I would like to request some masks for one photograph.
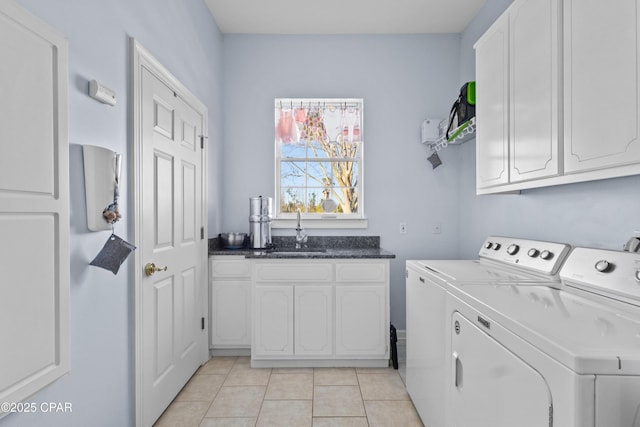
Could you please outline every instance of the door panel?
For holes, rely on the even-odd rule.
[[[352,356],[356,355],[369,356],[377,356],[384,355],[387,351],[388,329],[388,321],[386,317],[386,291],[385,286],[371,285],[348,285],[344,286],[336,286],[335,291],[336,309],[336,355],[343,356]]]
[[[197,217],[197,205],[196,207],[197,198],[196,165],[191,164],[186,162],[182,162],[182,235],[181,241],[183,245],[188,243],[193,244],[196,239]]]
[[[254,303],[254,329],[256,333],[253,338],[252,355],[263,356],[288,356],[293,355],[294,349],[293,343],[294,315],[293,286],[289,285],[255,286]]]
[[[296,286],[294,290],[295,296],[295,302],[294,306],[295,316],[294,328],[295,332],[295,354],[309,356],[325,356],[333,354],[333,287],[325,285],[326,286]]]
[[[455,311],[452,317],[452,372],[452,418],[456,427],[541,427],[550,425],[551,392],[544,378],[535,370],[470,321]]]
[[[476,146],[477,168],[477,187],[481,188],[508,183],[509,179],[508,160],[509,156],[508,113],[508,51],[509,27],[508,16],[504,15],[492,26],[492,30],[476,44],[476,62],[477,96],[479,101],[476,109],[477,117],[477,142]]]
[[[67,130],[67,86],[69,78],[67,64],[67,42],[63,36],[13,2],[0,1],[0,143],[3,147],[0,159],[0,320],[2,331],[0,358],[0,402],[21,402],[68,372],[70,367],[69,322],[70,317],[69,198],[69,150]],[[0,419],[7,412],[0,408]]]
[[[154,180],[155,184],[153,190],[155,213],[155,230],[154,234],[155,238],[155,250],[159,251],[173,246],[173,226],[174,222],[173,207],[173,157],[166,153],[154,152]]]
[[[632,163],[640,161],[640,141],[638,133],[640,122],[640,112],[638,108],[638,98],[640,94],[639,77],[640,46],[639,9],[636,0],[621,0],[613,2],[567,0],[565,4],[564,22],[565,52],[565,172],[576,172]]]
[[[510,110],[511,114],[510,121],[510,182],[559,175],[558,147],[559,106],[558,85],[560,72],[558,47],[559,7],[557,0],[521,0],[510,9]]]
[[[174,290],[172,277],[169,277],[154,283],[154,307],[155,305],[154,315],[155,319],[156,353],[155,363],[156,381],[162,377],[173,365],[173,342],[174,336],[172,329],[174,321],[173,316],[173,294]]]

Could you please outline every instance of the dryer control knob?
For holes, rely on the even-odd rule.
[[[499,243],[494,243],[493,245],[493,249],[496,251],[500,249],[501,248],[501,244]]]
[[[540,257],[544,260],[549,260],[553,258],[553,253],[548,250],[543,250],[540,255]]]
[[[531,248],[527,253],[528,256],[534,258],[538,256],[539,254],[539,250],[535,248]]]
[[[510,255],[514,255],[518,252],[519,248],[520,247],[516,244],[511,244],[507,249],[507,253]]]
[[[484,246],[485,249],[491,249],[493,247],[493,243],[491,242],[486,242]]]
[[[600,272],[607,272],[611,270],[613,266],[612,264],[605,260],[599,260],[595,265],[596,270]]]
[[[637,269],[635,273],[635,277],[636,281],[639,281],[640,283],[640,269]]]

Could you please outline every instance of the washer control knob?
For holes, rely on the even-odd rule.
[[[493,243],[487,241],[484,246],[485,249],[491,249],[493,247]]]
[[[518,252],[519,248],[520,247],[516,244],[511,244],[507,249],[507,253],[510,255],[514,255]]]
[[[636,281],[639,281],[640,283],[640,269],[637,269],[635,273],[635,277]]]
[[[531,248],[527,253],[528,256],[534,258],[538,256],[539,254],[539,250],[535,248]]]
[[[544,250],[540,253],[540,257],[544,260],[549,260],[553,258],[553,253],[548,250]]]
[[[609,271],[612,269],[613,265],[606,260],[599,260],[595,265],[596,270],[604,273]]]
[[[501,244],[499,243],[494,243],[493,245],[493,249],[496,251],[500,249],[501,248]]]

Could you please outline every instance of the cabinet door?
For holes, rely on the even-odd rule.
[[[560,173],[560,165],[558,140],[559,132],[559,89],[558,84],[560,75],[558,39],[559,27],[559,2],[555,0],[519,0],[509,8],[509,65],[510,69],[509,94],[510,169],[509,182],[517,182],[532,179],[555,176]]]
[[[339,356],[384,356],[387,352],[387,344],[389,337],[389,326],[386,307],[386,287],[382,285],[355,285],[346,285],[336,286],[336,349],[335,354]]]
[[[476,52],[476,82],[477,100],[476,115],[477,131],[476,135],[477,179],[477,187],[482,188],[509,183],[509,178],[508,159],[509,161],[508,142],[508,48],[509,30],[508,15],[503,15],[485,34],[475,46]]]
[[[249,347],[251,343],[250,323],[251,319],[251,281],[212,281],[212,314],[211,342],[213,348],[226,347]]]
[[[294,316],[293,285],[261,285],[254,288],[254,329],[252,351],[252,356],[293,356],[293,326]]]
[[[295,355],[300,356],[330,356],[333,352],[333,303],[332,286],[296,286],[294,290],[295,296]]]
[[[639,120],[640,116],[638,101],[640,96],[639,71],[639,42],[640,32],[638,14],[640,9],[636,0],[618,0],[614,2],[574,0],[566,0],[564,14],[564,64],[565,94],[564,117],[565,173],[584,171],[640,162]]]
[[[452,380],[452,425],[482,427],[509,426],[532,427],[550,426],[551,409],[551,392],[544,378],[535,370],[472,323],[458,313],[454,313],[452,320],[456,328],[451,331],[453,376]]]

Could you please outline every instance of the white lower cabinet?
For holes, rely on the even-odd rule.
[[[294,348],[293,331],[294,327],[293,318],[294,309],[293,286],[289,285],[267,285],[256,287],[254,291],[254,310],[255,318],[254,337],[252,349],[252,353],[264,356],[290,356],[294,354]]]
[[[261,367],[274,366],[388,366],[389,352],[389,275],[388,260],[255,260],[253,274],[253,309],[252,365]]]
[[[386,317],[386,289],[384,285],[342,285],[336,287],[336,356],[374,356],[384,355],[387,350],[388,332],[389,326]]]
[[[331,356],[333,352],[333,287],[329,285],[312,286],[295,286],[294,291],[295,300],[294,305],[295,354],[307,356]]]
[[[248,354],[251,344],[251,313],[252,309],[251,286],[251,261],[241,256],[214,256],[209,259],[210,283],[210,304],[211,310],[210,347],[214,354]]]

